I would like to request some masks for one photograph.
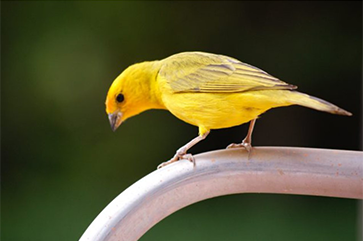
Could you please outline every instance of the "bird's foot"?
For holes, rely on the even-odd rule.
[[[193,166],[195,166],[195,160],[192,154],[188,154],[184,152],[178,150],[174,156],[173,158],[172,158],[168,161],[164,162],[159,165],[158,165],[157,169],[159,169],[168,165],[174,162],[184,159],[188,160],[193,163]]]
[[[243,147],[244,148],[249,152],[252,150],[252,145],[249,143],[244,142],[240,143],[237,143],[239,144],[233,143],[229,145],[228,145],[226,149],[239,148]]]
[[[228,145],[226,149],[239,148],[243,147],[244,148],[245,148],[248,153],[248,158],[249,158],[252,151],[252,147],[251,143],[243,141],[243,142],[238,144],[234,143],[233,143],[229,145]]]

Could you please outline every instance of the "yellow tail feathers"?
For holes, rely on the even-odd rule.
[[[291,91],[291,96],[289,96],[289,100],[290,100],[292,104],[300,105],[306,107],[321,111],[328,112],[334,114],[349,116],[353,114],[337,106],[324,100],[320,99],[316,97],[310,96],[306,94],[295,91]]]

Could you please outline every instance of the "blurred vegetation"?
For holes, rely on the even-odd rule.
[[[225,54],[259,67],[287,82],[298,85],[300,90],[332,102],[355,114],[351,118],[331,115],[300,107],[279,108],[264,114],[257,122],[253,141],[254,145],[294,146],[359,150],[361,145],[362,103],[361,61],[362,57],[362,2],[339,1],[331,2],[204,2],[74,1],[59,2],[33,1],[1,1],[1,65],[2,203],[1,213],[2,225],[1,236],[5,241],[46,240],[77,240],[100,211],[125,188],[155,169],[157,165],[171,157],[176,149],[197,135],[197,128],[184,123],[165,111],[149,111],[127,121],[113,134],[103,107],[106,93],[114,78],[125,68],[132,63],[163,58],[178,52],[194,50]],[[332,198],[258,194],[244,194],[212,199],[187,207],[164,220],[149,231],[141,240],[355,240],[358,236],[358,201]],[[246,133],[247,125],[213,131],[207,139],[190,151],[196,153],[225,147],[232,142],[240,141]]]

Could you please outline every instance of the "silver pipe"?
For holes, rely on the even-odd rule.
[[[195,155],[196,166],[185,159],[152,172],[129,187],[113,200],[97,217],[91,224],[80,239],[80,241],[132,241],[137,240],[153,226],[169,215],[184,207],[202,200],[223,195],[243,193],[271,193],[309,195],[359,199],[363,199],[363,152],[306,148],[276,147],[255,147],[249,159],[245,149],[232,149],[215,151]]]

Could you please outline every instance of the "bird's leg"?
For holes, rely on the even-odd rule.
[[[228,146],[227,145],[227,149],[231,148],[244,147],[247,151],[250,155],[250,153],[252,149],[252,144],[251,146],[252,138],[252,134],[256,120],[257,119],[252,119],[254,120],[251,120],[247,135],[243,140],[242,143],[238,144],[233,143]]]
[[[187,151],[196,144],[202,140],[204,140],[207,136],[209,133],[209,131],[205,133],[205,134],[197,136],[197,137],[193,139],[189,142],[177,150],[176,153],[173,158],[172,157],[169,161],[161,163],[157,168],[158,169],[177,161],[181,159],[186,159],[194,163],[193,164],[195,167],[195,162],[194,158],[191,154],[187,154]]]

